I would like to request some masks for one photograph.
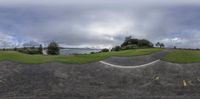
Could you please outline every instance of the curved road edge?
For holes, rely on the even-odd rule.
[[[117,65],[105,62],[106,61],[98,61],[101,63],[105,65],[117,68],[128,68],[126,69],[133,68],[139,68],[148,66],[156,63],[160,61],[160,59],[159,59],[157,60],[156,60],[152,62],[140,65],[133,66],[129,66]]]

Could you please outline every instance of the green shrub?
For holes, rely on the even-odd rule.
[[[90,54],[96,54],[96,52],[90,52]]]
[[[52,41],[48,46],[47,49],[48,49],[47,53],[50,55],[58,55],[59,53],[59,49],[60,51],[59,46],[56,42]]]
[[[131,44],[131,45],[124,46],[123,45],[122,50],[134,49],[137,49],[139,47],[135,44]]]
[[[120,46],[116,46],[112,48],[111,51],[120,51],[121,49],[121,47]]]
[[[142,48],[152,48],[153,47],[153,43],[148,40],[144,39],[141,39],[133,38],[130,36],[129,36],[125,38],[125,40],[121,45],[121,47],[125,47],[125,50],[127,48],[128,50],[130,46],[128,45],[137,45],[137,47]]]
[[[17,48],[15,46],[14,51],[17,51]]]
[[[38,51],[41,53],[39,54],[43,54],[43,46],[41,44],[38,49]]]
[[[109,49],[105,49],[107,48],[103,49],[102,48],[101,52],[109,52]]]
[[[19,49],[18,51],[22,53],[29,54],[41,54],[39,50],[37,49],[28,48],[24,49]]]

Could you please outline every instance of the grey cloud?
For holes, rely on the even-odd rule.
[[[168,46],[172,46],[176,44],[181,47],[196,47],[200,46],[199,43],[193,45],[189,44],[194,41],[199,42],[200,33],[198,35],[200,23],[199,18],[200,14],[198,12],[200,8],[191,3],[186,5],[187,2],[180,3],[179,0],[174,1],[168,4],[174,4],[170,5],[159,2],[157,0],[153,0],[150,4],[143,2],[139,2],[136,4],[134,2],[127,0],[123,3],[121,0],[117,2],[111,1],[107,2],[93,1],[84,1],[88,6],[77,1],[75,2],[61,1],[56,4],[52,4],[57,1],[52,0],[52,2],[48,3],[45,0],[41,2],[35,1],[32,3],[36,5],[27,6],[31,4],[23,0],[24,6],[17,6],[20,4],[11,3],[15,6],[6,6],[0,5],[0,31],[5,34],[12,35],[13,33],[23,35],[28,37],[36,41],[46,43],[50,41],[54,40],[64,45],[69,46],[90,46],[90,47],[99,45],[100,46],[113,46],[121,43],[125,36],[131,35],[138,38],[145,38],[150,40],[154,42],[161,41],[165,42]],[[175,38],[179,38],[183,42],[176,42]],[[10,3],[12,2],[5,2],[5,5]],[[155,4],[152,2],[157,2]]]

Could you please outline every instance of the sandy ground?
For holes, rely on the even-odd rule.
[[[99,62],[87,64],[78,65],[72,64],[63,64],[54,62],[45,64],[36,65],[20,64],[12,62],[6,61],[0,63],[0,99],[184,99],[199,99],[200,93],[200,63],[186,64],[177,64],[161,61],[143,68],[129,69],[125,69],[115,68],[102,64]]]

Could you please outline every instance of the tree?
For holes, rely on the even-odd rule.
[[[138,45],[138,39],[128,39],[130,40],[125,40],[121,45],[121,47],[124,47],[128,45],[132,45],[133,44]]]
[[[155,45],[158,47],[163,48],[165,47],[164,43],[157,42]]]
[[[143,40],[138,40],[138,46],[141,47],[153,47],[153,44],[149,41],[145,39],[141,39]]]
[[[158,42],[154,45],[156,45],[156,47],[160,47],[160,42]]]
[[[112,48],[111,51],[120,51],[121,49],[121,47],[120,46],[116,46]]]
[[[59,49],[60,51],[59,46],[55,41],[53,41],[48,45],[47,49],[48,49],[47,53],[50,55],[58,55],[59,53]]]
[[[35,49],[35,46],[31,46],[33,47],[30,47],[30,49]]]
[[[101,52],[109,52],[109,49],[105,49],[107,48],[103,49],[102,48]]]
[[[26,50],[28,48],[24,47],[23,50]]]
[[[164,48],[165,47],[164,43],[160,43],[160,48]]]
[[[128,36],[126,37],[125,38],[125,42],[130,40],[131,38],[132,40],[132,36]]]
[[[15,46],[14,51],[17,51],[17,47],[16,48]]]
[[[174,45],[174,49],[177,49],[176,45],[175,47]]]
[[[125,40],[121,45],[122,49],[128,49],[143,48],[149,48],[153,47],[153,43],[146,39],[136,39],[135,37],[133,40],[131,36],[129,36],[125,38]]]
[[[43,47],[40,43],[40,45],[38,49],[41,55],[43,52]]]

